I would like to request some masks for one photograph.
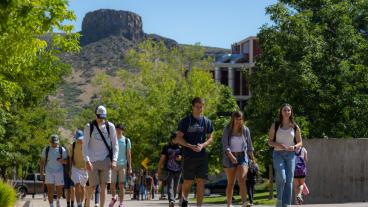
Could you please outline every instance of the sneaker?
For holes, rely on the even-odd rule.
[[[169,207],[174,207],[175,206],[175,202],[174,201],[170,201],[169,203]]]
[[[98,203],[93,206],[95,207],[99,207],[99,204]]]
[[[301,205],[303,202],[302,196],[301,195],[297,195],[296,199],[297,201],[297,205]]]
[[[122,202],[121,204],[120,202],[119,207],[125,207],[125,206]]]
[[[251,207],[251,204],[249,203],[244,203],[243,202],[242,207]]]
[[[183,199],[181,205],[181,207],[188,207],[188,201]]]
[[[113,207],[117,200],[116,198],[112,198],[112,199],[108,206],[111,207]]]

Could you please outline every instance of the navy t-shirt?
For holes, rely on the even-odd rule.
[[[178,131],[184,133],[184,140],[188,143],[194,145],[201,144],[205,142],[207,137],[207,134],[211,134],[213,131],[213,127],[210,120],[202,115],[199,119],[194,118],[191,114],[181,120],[178,127]],[[205,155],[205,148],[204,150],[203,148],[201,152],[196,152],[190,149],[191,148],[184,147],[183,152],[184,157],[199,157]]]
[[[161,154],[165,155],[166,157],[166,162],[165,164],[166,170],[173,172],[180,172],[182,168],[181,167],[181,162],[176,160],[177,156],[181,156],[182,154],[182,149],[176,144],[168,144],[163,147]]]

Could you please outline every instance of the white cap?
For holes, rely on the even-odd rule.
[[[96,112],[96,116],[101,119],[106,119],[107,113],[106,108],[103,106],[101,105],[97,107]]]

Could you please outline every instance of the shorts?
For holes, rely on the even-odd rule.
[[[76,184],[80,183],[79,184],[84,187],[84,185],[85,187],[88,180],[88,175],[86,170],[75,168],[73,165],[72,169],[72,173],[71,178],[75,184]]]
[[[305,178],[307,176],[304,175],[302,176],[295,176],[293,177],[298,179],[301,178]]]
[[[108,157],[104,159],[106,160],[92,162],[93,169],[92,171],[88,171],[88,175],[89,179],[88,178],[89,184],[89,186],[96,186],[99,184],[103,184],[110,183],[111,181],[111,162],[109,158]]]
[[[127,168],[126,165],[120,165],[119,167],[119,165],[115,168],[117,169],[112,170],[111,175],[112,176],[111,179],[111,183],[118,183],[116,182],[122,183],[126,181],[126,172]]]
[[[199,157],[184,157],[183,164],[183,179],[186,180],[193,180],[196,178],[207,179],[208,177],[208,160],[207,153],[206,155]]]
[[[235,158],[237,159],[237,164],[234,164],[231,162],[230,161],[228,166],[224,166],[224,168],[236,168],[238,166],[248,166],[248,160],[244,153],[237,153],[239,154],[235,154]]]
[[[63,171],[59,172],[46,172],[45,180],[45,184],[53,184],[57,186],[63,186],[64,184],[64,178]]]
[[[74,187],[74,183],[70,177],[66,176],[64,178],[64,189],[71,189],[69,188]]]

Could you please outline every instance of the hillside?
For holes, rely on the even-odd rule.
[[[114,76],[117,69],[129,67],[124,63],[124,56],[127,51],[136,47],[142,41],[149,39],[156,41],[163,41],[169,47],[182,46],[175,41],[155,34],[147,34],[142,31],[142,21],[140,16],[131,12],[124,11],[108,10],[104,9],[87,13],[82,23],[81,40],[81,51],[77,54],[62,54],[61,58],[72,66],[72,72],[69,76],[64,78],[64,82],[58,89],[54,98],[58,99],[61,103],[62,107],[67,109],[70,116],[77,114],[84,107],[88,106],[98,93],[91,83],[96,74],[103,73]],[[204,47],[205,51],[208,56],[214,56],[225,53],[231,52],[226,49],[210,47]]]

